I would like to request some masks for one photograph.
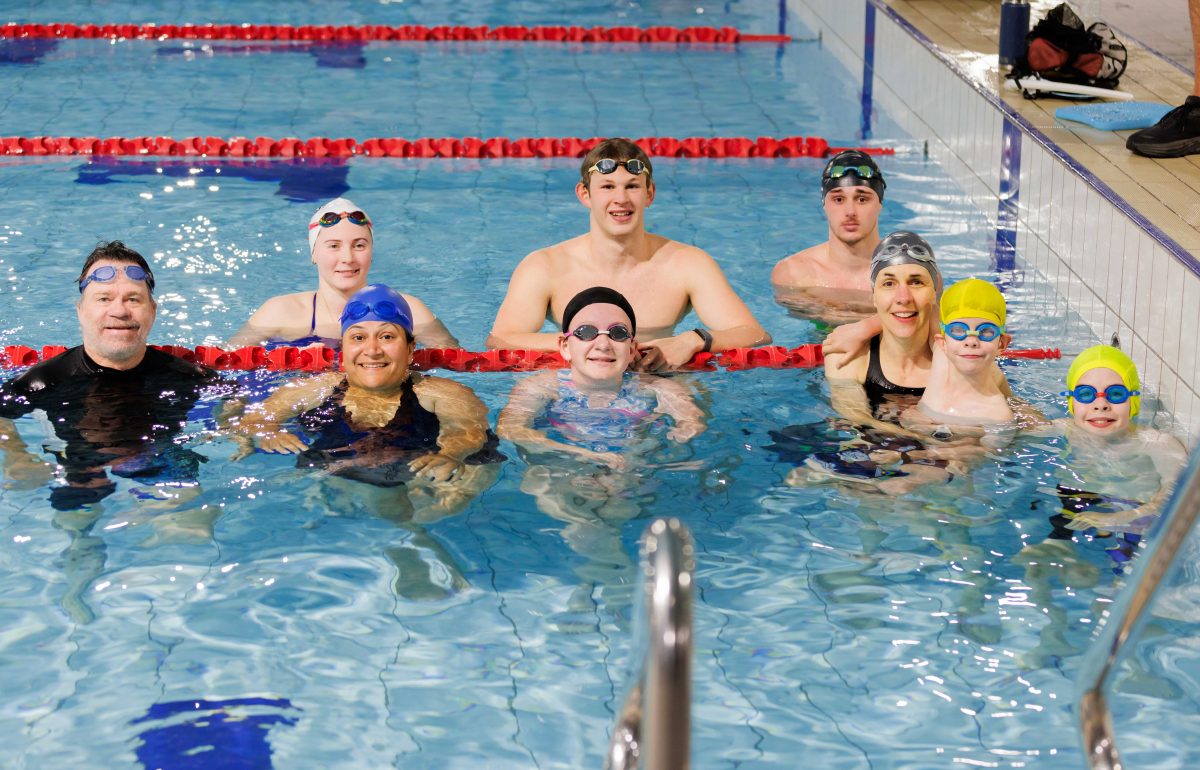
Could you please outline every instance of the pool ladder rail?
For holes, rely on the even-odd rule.
[[[1128,641],[1138,633],[1163,580],[1175,569],[1178,555],[1184,546],[1200,513],[1200,451],[1194,451],[1189,465],[1180,478],[1180,482],[1164,514],[1165,522],[1154,542],[1140,560],[1136,582],[1129,586],[1109,613],[1105,624],[1085,655],[1078,679],[1079,699],[1078,703],[1081,737],[1086,759],[1093,770],[1121,770],[1125,767],[1120,758],[1105,692],[1113,671],[1122,658]]]
[[[618,716],[605,760],[605,770],[688,770],[690,762],[690,718],[692,627],[692,598],[694,550],[690,532],[677,518],[655,520],[643,535],[640,564],[644,605],[644,637],[634,639],[644,645],[640,671]]]

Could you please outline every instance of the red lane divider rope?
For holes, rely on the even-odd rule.
[[[0,28],[0,37],[23,38],[187,39],[192,40],[347,42],[400,41],[489,41],[587,43],[729,44],[746,43],[786,43],[792,41],[788,35],[745,35],[732,27],[685,27],[657,26],[646,28],[628,26],[604,27],[510,25],[495,27],[482,26],[290,25],[214,24],[199,25],[26,23],[9,22]]]
[[[152,346],[159,350],[218,370],[327,371],[340,367],[339,354],[330,348],[306,348],[280,347],[269,350],[259,346],[250,346],[228,351],[212,346],[199,346],[193,349],[180,346]],[[523,371],[566,367],[566,363],[557,352],[501,349],[475,352],[459,349],[436,349],[422,348],[413,352],[413,368],[418,370],[439,369],[464,372]],[[780,346],[732,349],[718,353],[698,353],[683,369],[712,372],[719,367],[730,371],[757,368],[811,368],[824,365],[820,343],[810,343],[790,349]],[[40,350],[26,346],[9,345],[0,354],[0,368],[26,367],[66,352],[66,346],[47,345]],[[1036,359],[1058,359],[1062,356],[1058,349],[1007,350],[1003,355],[1010,358]]]
[[[543,137],[506,138],[448,137],[408,139],[396,137],[365,139],[316,137],[308,139],[259,137],[253,138],[187,137],[179,140],[165,136],[115,137],[106,138],[90,137],[11,136],[0,138],[0,156],[80,155],[85,156],[201,156],[205,157],[342,158],[355,156],[404,158],[511,158],[582,157],[603,138]],[[748,137],[641,137],[636,142],[651,156],[687,158],[768,158],[823,157],[846,148],[831,147],[825,139],[818,137]],[[858,148],[872,155],[894,155],[894,148],[884,147]]]

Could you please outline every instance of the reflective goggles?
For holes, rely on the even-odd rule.
[[[961,341],[970,336],[976,337],[982,342],[990,342],[996,339],[1004,333],[1003,328],[991,322],[983,322],[973,329],[964,321],[955,321],[948,324],[942,324],[941,328],[944,334],[955,340]]]
[[[630,174],[639,175],[647,171],[647,166],[643,161],[636,159],[631,159],[624,161],[619,161],[607,158],[604,158],[597,161],[593,166],[588,169],[589,173],[599,172],[601,174],[606,175],[614,173],[618,167],[624,167]]]
[[[345,307],[342,314],[342,321],[356,321],[372,313],[379,319],[396,323],[404,327],[409,323],[408,319],[393,302],[385,300],[370,304],[358,301],[351,301]]]
[[[571,335],[585,342],[595,340],[598,335],[607,335],[612,342],[624,342],[632,339],[632,334],[627,326],[623,324],[615,324],[604,330],[598,329],[595,325],[587,324],[582,324],[570,332]]]
[[[117,276],[117,267],[106,265],[98,268],[80,282],[79,287],[80,294],[91,282],[107,283],[113,281]],[[146,282],[149,289],[153,291],[153,279],[148,271],[135,264],[123,265],[124,274],[131,280]]]
[[[1080,403],[1089,404],[1095,401],[1098,396],[1102,395],[1109,404],[1115,405],[1125,403],[1130,397],[1141,395],[1139,390],[1131,390],[1123,384],[1114,384],[1109,386],[1103,391],[1098,391],[1094,386],[1086,385],[1078,385],[1073,390],[1063,391],[1060,395],[1069,397]]]
[[[371,226],[371,222],[367,216],[363,211],[344,212],[339,213],[331,211],[324,214],[315,222],[309,225],[309,230],[319,227],[331,227],[337,224],[343,219],[347,219],[353,224],[363,226]]]
[[[851,172],[861,179],[869,179],[880,176],[880,172],[868,165],[859,165],[853,166],[835,165],[830,167],[826,176],[829,179],[837,179],[842,177]]]

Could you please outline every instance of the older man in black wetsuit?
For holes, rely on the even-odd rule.
[[[67,445],[57,458],[65,468],[68,485],[51,490],[51,506],[58,510],[71,510],[103,499],[117,488],[104,471],[146,483],[193,484],[201,456],[174,443],[203,387],[215,379],[213,371],[149,347],[146,340],[155,320],[154,277],[144,257],[118,241],[99,245],[88,257],[78,278],[80,297],[76,306],[84,344],[37,365],[0,387],[0,446],[4,451],[4,476],[17,479],[36,463],[27,452],[11,421],[39,408],[47,413],[58,437]]]

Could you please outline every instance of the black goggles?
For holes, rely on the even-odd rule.
[[[604,158],[597,161],[594,165],[589,168],[589,173],[599,172],[601,174],[606,175],[614,173],[618,167],[624,167],[630,174],[639,175],[647,171],[647,165],[642,161],[635,158],[624,161],[619,161],[608,158]]]
[[[113,281],[117,276],[117,267],[106,265],[96,269],[78,284],[81,295],[87,285],[93,282],[106,283]],[[123,271],[128,278],[135,281],[142,281],[146,282],[148,289],[153,291],[153,279],[148,271],[135,264],[128,264],[123,267]]]
[[[570,335],[586,342],[594,340],[600,335],[607,335],[612,342],[624,342],[632,339],[632,334],[628,327],[623,324],[614,324],[604,331],[591,324],[582,324],[571,331]]]

